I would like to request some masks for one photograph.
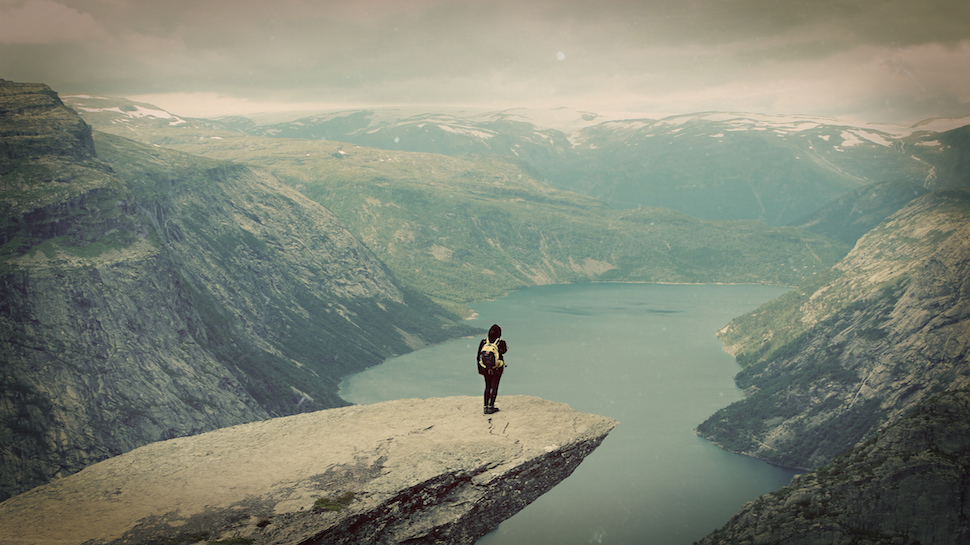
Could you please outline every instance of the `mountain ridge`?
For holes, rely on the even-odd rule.
[[[855,248],[823,278],[795,290],[730,323],[719,334],[743,367],[736,379],[747,398],[718,412],[697,428],[699,433],[728,448],[790,467],[814,469],[896,419],[931,394],[964,387],[970,382],[968,345],[970,328],[970,242],[970,188],[935,191],[916,199],[860,239]]]
[[[669,208],[707,219],[753,219],[776,225],[788,224],[865,185],[888,182],[921,182],[933,174],[938,146],[934,135],[970,124],[970,118],[925,120],[910,127],[884,125],[813,116],[715,112],[703,112],[637,119],[558,109],[536,113],[521,109],[488,112],[453,109],[446,113],[374,109],[331,112],[273,124],[258,124],[244,118],[181,121],[203,127],[271,137],[337,141],[372,148],[453,155],[479,154],[514,159],[554,186],[592,196],[620,209],[640,206]],[[92,99],[72,101],[72,105],[101,129],[138,122],[135,132],[145,132],[145,119],[140,110],[124,117],[119,109],[127,102],[107,99],[100,105]],[[158,126],[170,123],[167,112],[159,110]],[[886,165],[873,171],[873,164]]]
[[[86,126],[44,86],[7,86],[0,96],[6,103],[42,100],[46,107],[0,117],[0,134],[29,127],[30,140],[4,139],[11,152],[1,160],[3,221],[0,244],[0,360],[3,366],[0,413],[0,493],[5,497],[146,443],[268,417],[347,404],[336,395],[339,378],[395,355],[474,331],[421,294],[398,285],[392,274],[328,210],[288,188],[266,170],[190,156],[99,133],[93,135],[94,155],[43,154],[69,127]],[[86,139],[84,130],[67,133]]]
[[[331,141],[263,137],[206,126],[191,128],[170,125],[168,121],[134,126],[113,124],[113,118],[92,119],[100,129],[193,154],[267,167],[300,192],[330,209],[404,281],[458,312],[471,301],[497,297],[522,287],[549,283],[605,280],[620,281],[798,283],[833,264],[848,248],[806,231],[742,221],[716,222],[693,217],[677,211],[652,208],[612,209],[600,200],[559,189],[543,180],[528,164],[495,155],[450,155],[384,150]]]

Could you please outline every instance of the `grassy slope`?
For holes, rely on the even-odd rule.
[[[161,125],[156,128],[103,127],[118,133],[198,155],[265,166],[301,192],[333,211],[349,229],[385,262],[399,279],[458,311],[471,301],[493,298],[525,286],[565,282],[608,281],[703,282],[797,284],[827,269],[847,252],[847,247],[799,229],[770,227],[750,221],[707,221],[665,209],[614,210],[595,199],[556,189],[535,179],[514,163],[495,157],[454,157],[373,149],[326,141],[261,138],[222,131]]]

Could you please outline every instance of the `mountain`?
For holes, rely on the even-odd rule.
[[[427,326],[442,336],[455,331],[448,314],[420,297],[424,295],[458,313],[469,303],[533,284],[595,280],[709,282],[766,282],[800,287],[729,324],[718,334],[743,367],[736,380],[746,396],[699,425],[696,432],[729,450],[809,471],[786,488],[752,503],[709,542],[943,542],[943,535],[965,536],[965,401],[970,323],[970,199],[966,120],[939,120],[904,129],[858,125],[801,116],[702,113],[656,120],[603,120],[591,115],[544,125],[529,122],[521,112],[492,115],[451,113],[427,116],[347,112],[266,125],[247,119],[202,120],[177,117],[153,106],[97,97],[70,97],[70,104],[97,129],[91,138],[98,155],[81,151],[16,165],[17,189],[32,202],[60,203],[66,192],[113,186],[126,193],[68,206],[69,222],[21,211],[4,224],[4,250],[16,253],[19,268],[54,256],[64,262],[108,254],[105,249],[67,254],[63,237],[46,242],[51,234],[87,229],[93,212],[132,227],[99,235],[105,248],[131,253],[137,238],[177,265],[177,283],[189,303],[201,292],[200,314],[231,324],[237,315],[245,327],[213,328],[209,319],[188,320],[221,347],[257,340],[282,353],[278,335],[302,325],[295,318],[277,331],[258,321],[259,298],[251,295],[301,283],[258,267],[263,251],[295,247],[268,225],[283,208],[278,230],[298,222],[284,201],[263,202],[281,195],[300,206],[333,213],[328,233],[345,226],[358,257],[376,260],[378,269],[338,258],[366,276],[377,293],[402,295],[402,316],[441,316]],[[28,437],[49,410],[40,389],[9,383],[4,407],[28,407],[6,419]],[[584,192],[627,206],[643,199],[663,199],[710,217],[702,218],[667,208],[629,206],[618,210]],[[410,143],[435,149],[403,151],[353,143],[364,137]],[[84,308],[99,307],[92,296],[77,298],[50,282],[51,298]],[[349,319],[373,315],[357,300],[328,307]],[[53,323],[65,331],[86,331],[88,317]],[[220,257],[203,267],[188,254],[200,247]],[[127,204],[158,198],[166,215]],[[232,282],[211,275],[223,269],[251,271]],[[60,354],[54,335],[30,346]],[[398,325],[414,345],[427,338]],[[118,242],[106,234],[144,233]],[[98,346],[90,333],[76,346]],[[374,295],[378,309],[390,311],[386,300]],[[4,346],[15,347],[26,334],[18,333]],[[252,177],[264,181],[264,191],[251,188]],[[257,332],[239,341],[230,332]],[[85,128],[65,117],[62,126]],[[112,297],[126,291],[98,288]],[[337,284],[350,290],[356,278]],[[3,285],[22,287],[19,277]]]
[[[191,128],[162,117],[148,121],[141,117],[125,117],[117,107],[87,105],[82,112],[98,129],[126,135],[147,143],[212,158],[264,166],[308,197],[326,206],[405,283],[459,313],[470,302],[494,298],[517,288],[542,284],[585,281],[641,281],[763,283],[794,285],[825,271],[848,251],[848,247],[807,231],[788,227],[770,227],[754,221],[708,221],[671,210],[653,208],[613,209],[597,199],[561,190],[541,180],[519,162],[492,155],[460,156],[384,150],[331,141],[260,137],[211,127],[202,122]]]
[[[970,188],[936,190],[916,198],[861,238],[853,250],[828,274],[730,322],[719,334],[744,369],[735,377],[746,398],[715,413],[698,427],[696,432],[727,449],[783,465],[814,470],[796,477],[789,486],[748,503],[724,526],[699,544],[786,543],[800,544],[863,543],[873,545],[904,543],[963,544],[970,538],[965,506],[970,487],[970,435],[967,424],[970,412]]]
[[[395,117],[388,111],[359,111],[309,117],[294,121],[243,129],[246,133],[277,137],[334,140],[372,147],[453,155],[480,154],[512,158],[529,167],[536,176],[560,188],[593,196],[621,209],[640,206],[669,208],[707,219],[752,219],[775,225],[785,225],[817,210],[819,206],[872,183],[903,182],[919,184],[936,176],[937,163],[925,159],[941,145],[936,136],[941,130],[970,124],[970,119],[929,122],[911,128],[854,124],[832,118],[709,112],[652,119],[602,120],[593,113],[571,121],[563,111],[559,123],[533,120],[529,112],[510,111],[459,115],[424,114]]]
[[[933,190],[962,187],[970,187],[970,164],[967,159],[970,155],[970,125],[922,137],[925,145],[916,146],[912,158],[933,166],[927,178],[921,181],[904,179],[876,183],[856,189],[801,219],[790,224],[854,245],[859,238],[915,198]]]
[[[786,224],[855,189],[873,183],[897,179],[920,180],[926,178],[931,166],[911,158],[894,134],[846,125],[838,120],[799,116],[765,116],[711,112],[670,117],[658,120],[634,120],[610,122],[581,130],[574,139],[587,167],[577,170],[575,178],[567,187],[604,198],[617,205],[629,203],[668,207],[712,219],[742,218],[759,220],[771,224]]]
[[[796,222],[838,199],[872,184],[935,185],[941,174],[960,160],[962,148],[942,141],[939,134],[970,125],[970,118],[928,120],[910,127],[852,123],[839,119],[797,115],[705,112],[652,119],[613,119],[589,112],[517,109],[494,112],[459,110],[432,113],[388,109],[329,112],[286,121],[257,123],[245,117],[203,121],[206,127],[280,138],[335,141],[388,150],[423,152],[460,156],[471,154],[496,156],[515,160],[535,177],[563,189],[590,195],[618,208],[665,207],[707,219],[751,219],[779,226]],[[168,114],[155,107],[93,97],[68,98],[91,123],[103,129],[106,122],[146,129],[153,112],[159,112],[154,123],[160,127],[194,122]]]
[[[698,427],[698,433],[727,448],[785,466],[815,469],[897,420],[934,394],[970,387],[970,193],[968,188],[935,191],[919,197],[862,237],[853,250],[824,277],[805,285],[728,324],[719,334],[743,368],[736,378],[746,397],[718,412]]]
[[[92,131],[48,86],[0,81],[0,188],[0,499],[149,442],[280,415],[346,404],[335,394],[340,378],[395,355],[472,331],[456,323],[457,317],[400,283],[329,211],[292,190],[264,169],[200,158]]]
[[[907,415],[817,471],[795,477],[790,485],[748,503],[723,527],[701,541],[698,545],[777,543],[804,545],[829,545],[837,543],[855,543],[871,545],[890,545],[902,543],[960,545],[970,542],[970,526],[966,514],[966,499],[970,493],[968,469],[970,462],[970,391],[957,389],[936,395],[917,405]]]

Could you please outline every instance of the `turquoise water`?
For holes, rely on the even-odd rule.
[[[527,394],[564,402],[578,410],[613,417],[621,422],[600,446],[564,481],[479,541],[479,545],[608,544],[689,545],[723,525],[744,503],[787,484],[795,472],[721,450],[695,435],[694,428],[716,410],[742,398],[732,379],[739,369],[733,358],[724,352],[715,332],[733,318],[785,293],[785,288],[756,286],[634,284],[583,284],[529,288],[498,300],[472,306],[479,315],[471,322],[484,328],[500,323],[510,350],[496,405],[501,409],[502,395]],[[350,403],[370,403],[392,399],[482,394],[483,381],[475,372],[474,354],[479,338],[459,339],[396,358],[342,381],[340,395]]]

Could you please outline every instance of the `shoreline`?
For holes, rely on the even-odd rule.
[[[502,295],[489,299],[478,300],[466,303],[462,303],[470,308],[470,305],[480,303],[491,302],[521,290],[549,286],[560,286],[594,284],[646,284],[669,285],[698,286],[710,285],[715,286],[757,286],[783,288],[791,290],[799,286],[781,284],[746,282],[685,282],[663,281],[639,280],[615,280],[601,281],[593,280],[591,281],[554,283],[544,284],[537,284],[513,289]],[[474,319],[478,317],[478,313],[474,311],[467,317],[461,319],[466,321]]]

